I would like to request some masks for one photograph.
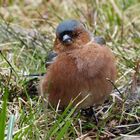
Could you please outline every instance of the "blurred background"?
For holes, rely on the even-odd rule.
[[[108,107],[115,111],[107,117],[111,124],[107,121],[104,124],[103,131],[107,125],[107,129],[113,134],[99,132],[102,129],[97,129],[99,139],[103,136],[110,135],[107,137],[116,137],[121,133],[125,132],[128,133],[136,129],[135,127],[126,130],[122,129],[116,132],[112,131],[112,126],[114,126],[132,123],[138,123],[140,120],[139,116],[140,114],[140,105],[139,101],[140,93],[140,0],[65,0],[1,0],[0,3],[0,77],[1,81],[0,88],[0,97],[3,101],[3,97],[6,88],[9,93],[7,108],[8,111],[7,120],[11,114],[15,114],[16,123],[14,129],[14,138],[18,137],[28,139],[42,139],[46,134],[45,130],[51,128],[52,124],[48,120],[47,125],[44,130],[44,124],[40,126],[41,121],[45,121],[46,119],[40,117],[42,108],[38,99],[34,100],[26,95],[35,95],[37,82],[32,81],[33,77],[28,75],[46,73],[45,65],[44,65],[49,51],[53,49],[53,43],[55,36],[55,29],[62,20],[69,19],[77,19],[84,23],[88,29],[92,32],[94,36],[101,36],[106,40],[107,46],[111,48],[116,58],[118,73],[117,79],[115,84],[120,93],[127,96],[131,99],[134,99],[135,105],[125,108],[124,103],[121,107],[117,105],[115,107],[110,105]],[[77,121],[72,124],[70,129],[71,133],[70,134],[66,131],[61,138],[70,139],[80,137],[81,135],[89,133],[88,129],[91,130],[95,127],[89,124],[90,127],[83,128],[82,134],[76,131]],[[55,115],[50,115],[53,112],[49,111],[49,115],[51,121]],[[49,133],[53,138],[58,134],[63,133]],[[115,89],[113,93],[119,92]],[[94,136],[97,136],[97,133],[93,133]],[[22,131],[21,131],[26,126],[28,127]],[[116,112],[119,112],[117,118]],[[36,112],[32,112],[37,108]],[[32,122],[36,121],[36,125]],[[104,123],[104,119],[100,119],[102,120]],[[7,122],[5,118],[5,123]]]

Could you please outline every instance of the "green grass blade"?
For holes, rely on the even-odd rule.
[[[9,122],[8,127],[7,140],[12,140],[13,131],[14,125],[15,117],[16,116],[12,115],[11,114]]]
[[[71,120],[68,120],[65,124],[61,130],[58,134],[56,138],[56,140],[61,140],[64,136],[69,128],[70,128],[71,124]]]
[[[59,129],[64,125],[65,122],[64,123],[65,119],[67,117],[67,114],[70,114],[68,113],[72,105],[72,102],[70,102],[66,109],[64,110],[64,112],[59,116],[59,118],[52,127],[49,132],[49,131],[46,139],[49,139],[49,137],[51,137],[57,133]],[[71,113],[71,112],[70,113]]]
[[[8,91],[7,87],[6,89],[5,87],[4,92],[3,101],[2,105],[2,109],[0,113],[0,140],[4,140],[5,133],[6,121],[6,116],[7,112],[6,114],[7,105]]]

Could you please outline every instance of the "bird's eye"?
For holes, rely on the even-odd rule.
[[[74,37],[79,37],[82,32],[78,31],[74,33],[73,34]]]
[[[73,32],[72,35],[73,37],[77,37],[78,35],[78,33],[77,32]]]

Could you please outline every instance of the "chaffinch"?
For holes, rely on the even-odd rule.
[[[59,108],[64,108],[68,105],[71,100],[75,99],[72,105],[76,105],[80,101],[87,97],[78,107],[83,109],[94,105],[95,104],[99,104],[103,102],[107,96],[111,93],[112,89],[112,84],[107,79],[107,78],[113,82],[115,81],[116,75],[116,69],[115,58],[113,54],[109,48],[105,44],[104,40],[96,39],[91,34],[80,21],[74,20],[66,20],[61,22],[56,29],[56,38],[54,44],[54,51],[58,54],[54,61],[48,68],[47,73],[41,81],[40,85],[41,89],[41,95],[46,98],[48,97],[49,101],[55,108],[60,100]]]

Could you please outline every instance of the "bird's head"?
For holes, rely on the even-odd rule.
[[[91,34],[89,32],[82,23],[76,20],[66,20],[62,22],[61,22],[56,29],[56,37],[54,45],[54,50],[57,52],[61,52],[70,50],[79,48],[86,44],[87,43],[91,40]]]

